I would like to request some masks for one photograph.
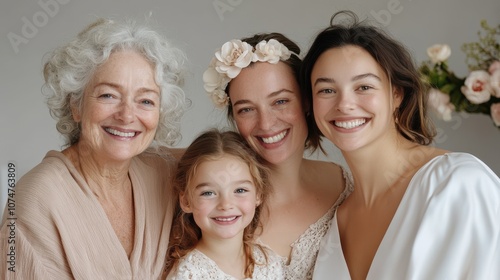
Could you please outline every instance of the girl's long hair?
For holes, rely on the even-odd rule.
[[[243,238],[245,257],[245,277],[252,277],[254,267],[256,263],[252,253],[253,246],[258,246],[267,258],[264,248],[254,243],[256,231],[262,228],[260,219],[267,195],[270,190],[268,182],[269,170],[261,163],[263,162],[253,150],[249,147],[247,143],[238,133],[230,131],[221,132],[214,129],[205,132],[196,138],[188,148],[180,160],[174,177],[173,184],[175,193],[179,198],[176,204],[174,219],[170,236],[169,247],[167,254],[167,273],[174,269],[182,257],[186,255],[195,248],[201,238],[202,234],[201,230],[194,220],[192,213],[187,213],[182,210],[180,204],[180,194],[190,203],[193,191],[188,188],[190,181],[196,173],[199,165],[204,162],[218,159],[225,155],[233,156],[243,161],[248,165],[256,190],[257,196],[261,203],[256,207],[254,217],[252,221],[244,230]]]

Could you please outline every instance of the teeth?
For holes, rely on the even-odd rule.
[[[275,143],[283,139],[287,133],[287,131],[283,131],[283,132],[279,134],[272,137],[264,138],[262,138],[263,142],[269,144]]]
[[[344,128],[347,129],[351,129],[359,126],[365,123],[366,121],[366,119],[355,119],[357,120],[345,121],[335,121],[335,125],[338,127]]]
[[[237,218],[235,215],[234,217],[226,218],[218,218],[220,217],[215,218],[215,220],[224,222],[228,222],[236,219]]]
[[[110,133],[117,136],[124,137],[131,137],[135,136],[136,133],[134,132],[121,132],[117,130],[109,128],[106,128],[105,130]]]

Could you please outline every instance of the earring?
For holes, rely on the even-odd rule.
[[[400,126],[399,125],[399,115],[398,110],[399,112],[399,107],[397,107],[394,112],[393,114],[395,122],[396,127]]]

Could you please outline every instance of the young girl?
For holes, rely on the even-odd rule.
[[[194,140],[180,160],[174,181],[174,186],[179,197],[178,210],[173,225],[168,255],[169,259],[167,266],[168,279],[283,279],[279,258],[272,256],[270,251],[263,247],[254,243],[254,233],[260,228],[260,216],[269,188],[267,184],[268,172],[257,159],[256,155],[249,147],[241,136],[234,132],[220,132],[216,130],[209,130]]]

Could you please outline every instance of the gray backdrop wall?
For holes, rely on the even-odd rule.
[[[74,0],[36,0],[32,1],[2,1],[0,5],[0,55],[1,59],[0,94],[0,209],[7,199],[8,162],[16,163],[17,179],[40,162],[47,150],[61,150],[62,140],[55,128],[55,122],[50,116],[41,93],[42,79],[42,60],[49,51],[72,38],[85,26],[97,17],[128,18],[144,19],[150,14],[155,25],[188,54],[190,75],[187,79],[186,91],[192,102],[192,107],[183,118],[182,139],[178,146],[186,146],[200,132],[210,126],[226,126],[223,113],[213,108],[202,87],[202,75],[216,48],[229,39],[247,36],[257,32],[279,31],[295,40],[306,51],[316,33],[327,25],[332,14],[341,9],[352,9],[362,18],[367,18],[386,27],[388,31],[408,46],[418,62],[427,59],[426,48],[434,43],[447,43],[453,50],[448,64],[460,77],[468,74],[464,55],[460,49],[463,43],[476,41],[481,19],[486,19],[491,25],[500,23],[500,0],[443,0],[439,1],[383,0],[364,1],[360,0],[304,0],[210,0],[206,1],[178,0],[167,1],[97,0],[80,1]],[[488,164],[496,173],[500,175],[500,130],[494,127],[489,117],[484,115],[455,114],[452,122],[435,121],[440,133],[435,145],[445,149],[472,153]],[[327,145],[328,156],[316,155],[310,156],[345,164],[340,153],[332,145]]]

